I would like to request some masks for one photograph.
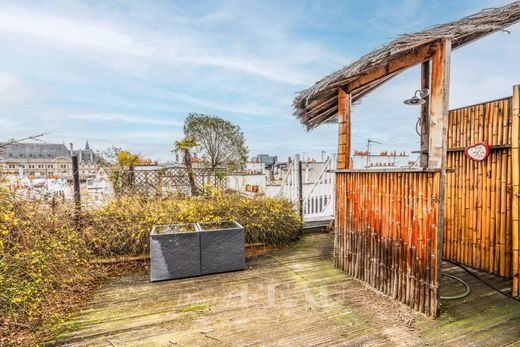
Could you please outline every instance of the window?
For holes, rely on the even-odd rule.
[[[40,164],[39,166],[38,164],[38,168],[44,168],[44,165]]]
[[[51,168],[53,168],[53,166],[54,165],[50,164],[46,167]]]

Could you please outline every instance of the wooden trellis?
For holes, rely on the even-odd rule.
[[[159,197],[171,194],[178,194],[191,195],[190,172],[184,167],[172,167],[170,168],[145,170],[119,170],[112,173],[115,193],[120,195],[129,194],[137,194],[148,197]],[[191,174],[195,184],[196,193],[201,193],[205,185],[213,185],[217,182],[217,178],[214,172],[210,169],[198,168],[193,168]]]

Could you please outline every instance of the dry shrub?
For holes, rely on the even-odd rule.
[[[223,193],[216,189],[209,189],[204,196],[191,198],[144,199],[138,196],[118,198],[103,207],[83,209],[80,226],[75,222],[73,205],[67,203],[52,207],[44,202],[15,199],[12,194],[0,188],[0,346],[22,330],[29,331],[34,337],[42,322],[58,319],[61,314],[80,302],[80,298],[107,274],[107,270],[89,265],[93,257],[103,257],[119,255],[139,255],[148,253],[149,234],[153,224],[164,224],[188,222],[236,220],[246,228],[246,242],[273,245],[286,244],[298,236],[302,222],[289,201],[267,197],[248,198],[235,193]],[[17,344],[24,340],[16,337]]]
[[[56,292],[62,291],[67,287],[81,281],[82,271],[77,271],[85,265],[88,253],[81,236],[71,223],[71,210],[67,205],[51,209],[48,205],[34,201],[28,201],[16,199],[8,192],[0,188],[0,313],[1,318],[0,336],[7,334],[17,327],[31,328],[37,325],[45,314],[43,307],[50,302],[50,298]]]
[[[136,196],[124,197],[114,200],[109,204],[97,209],[88,211],[83,218],[84,225],[83,229],[89,243],[89,249],[99,256],[130,255],[138,255],[147,253],[149,236],[153,224],[169,224],[191,222],[202,222],[232,220],[236,220],[245,227],[246,243],[262,243],[270,245],[283,244],[290,242],[298,236],[301,226],[301,221],[294,209],[292,204],[286,200],[262,196],[254,198],[245,197],[237,193],[222,193],[216,189],[207,189],[205,196],[190,198],[171,198],[147,200]]]

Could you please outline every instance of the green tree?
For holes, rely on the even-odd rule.
[[[203,162],[215,172],[219,168],[225,168],[236,169],[244,165],[247,159],[248,149],[245,144],[245,139],[240,127],[228,121],[216,116],[211,116],[202,114],[192,113],[186,119],[184,125],[184,132],[186,137],[193,138],[199,145]]]
[[[194,176],[192,164],[192,153],[191,153],[194,148],[198,146],[197,142],[192,138],[187,137],[175,142],[175,146],[174,151],[183,155],[183,161],[185,166],[187,170],[191,191],[192,195],[197,195],[197,188],[196,188]]]

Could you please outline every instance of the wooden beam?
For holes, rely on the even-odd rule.
[[[424,168],[428,166],[428,155],[429,133],[429,104],[430,100],[429,95],[426,98],[426,103],[421,106],[421,110],[420,127],[421,131],[420,140],[420,166]],[[421,63],[421,89],[426,89],[430,90],[430,61],[428,60]]]
[[[405,55],[401,55],[391,58],[386,65],[370,71],[360,76],[353,81],[348,83],[344,88],[346,93],[354,93],[357,89],[362,88],[366,85],[375,82],[380,79],[382,79],[389,75],[396,75],[397,72],[401,72],[406,69],[430,59],[434,52],[434,47],[439,44],[436,41],[419,47],[411,53]]]
[[[440,289],[442,266],[443,232],[444,228],[444,210],[446,175],[447,135],[449,108],[449,90],[450,72],[451,40],[445,39],[436,45],[435,52],[432,58],[429,123],[428,169],[441,169],[439,188],[439,207],[437,227],[437,237],[435,241],[437,252],[436,256],[432,263],[434,278],[434,284],[438,289],[436,292],[437,298],[436,303],[436,307],[431,307],[434,316],[438,315],[440,311]]]
[[[512,206],[512,268],[513,282],[512,295],[520,298],[520,213],[520,85],[515,85],[513,89],[512,112],[512,186],[513,191]]]
[[[451,40],[445,40],[438,45],[432,60],[431,83],[429,113],[429,144],[428,167],[440,169],[444,167],[446,158],[447,136],[447,129],[449,108],[449,90],[450,68]]]
[[[351,125],[350,119],[351,107],[351,98],[350,94],[347,94],[343,89],[339,88],[338,93],[338,156],[337,169],[346,169],[350,167]]]
[[[384,83],[392,78],[399,73],[396,73],[398,72],[391,74],[384,77],[373,82],[367,84],[362,87],[355,90],[355,93],[352,93],[352,102],[354,102],[359,99],[370,93],[370,92],[379,87]]]
[[[330,98],[322,102],[316,106],[312,106],[312,110],[311,108],[309,112],[306,111],[306,115],[311,119],[312,115],[317,114],[337,105],[337,101],[338,95],[336,94]]]

